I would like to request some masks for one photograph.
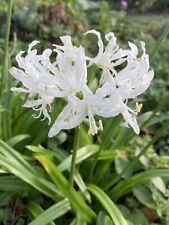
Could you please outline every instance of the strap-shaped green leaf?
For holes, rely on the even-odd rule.
[[[113,221],[115,225],[128,225],[128,223],[127,222],[118,208],[108,196],[97,186],[91,184],[87,186],[89,187],[88,188],[91,193],[96,197],[103,206],[105,209],[109,214]]]
[[[151,179],[151,178],[156,177],[164,177],[169,178],[169,169],[153,169],[148,171],[142,172],[131,177],[120,183],[114,187],[110,193],[111,198],[116,200],[121,197],[125,195],[126,193],[130,192],[133,187],[137,185],[145,183]]]
[[[78,217],[81,216],[83,217],[83,220],[88,221],[90,222],[95,216],[95,214],[87,205],[84,201],[80,194],[73,188],[72,188],[67,180],[64,176],[60,171],[56,165],[48,158],[46,156],[40,155],[37,154],[36,157],[40,162],[43,166],[53,181],[59,189],[63,194],[63,195],[69,199],[70,203],[75,211]]]
[[[36,203],[34,201],[30,201],[28,204],[28,209],[31,214],[36,218],[30,222],[29,225],[55,225],[55,223],[54,222],[50,222],[58,218],[68,212],[71,208],[70,204],[68,200],[69,199],[65,199],[55,204],[48,208],[49,209],[44,210]]]
[[[99,146],[98,145],[94,145],[94,144],[92,145],[88,145],[81,148],[77,151],[76,164],[77,164],[83,161],[88,158],[94,154],[99,150]],[[72,155],[69,156],[57,167],[61,170],[59,171],[64,171],[69,168],[70,168],[71,163]]]
[[[12,147],[16,145],[18,143],[24,140],[25,139],[29,138],[30,136],[26,134],[19,134],[21,135],[17,135],[13,137],[8,140],[7,141],[8,145],[10,145]]]
[[[27,184],[21,180],[14,176],[8,176],[10,175],[6,176],[8,175],[4,176],[0,176],[0,191],[11,192],[18,192],[27,190],[28,191],[32,190],[32,188]]]
[[[42,155],[43,155],[49,158],[55,157],[61,161],[63,161],[59,164],[58,169],[61,171],[70,170],[70,166],[71,160],[72,155],[71,155],[67,157],[67,154],[62,151],[62,152],[58,149],[55,151],[54,151],[47,149],[42,148],[44,147],[38,146],[27,146],[28,149],[34,152],[35,157],[37,155],[35,154]],[[77,152],[77,158],[76,163],[79,163],[96,153],[97,149],[100,148],[96,145],[87,145],[87,146],[80,148]],[[75,181],[80,190],[85,197],[88,202],[91,202],[91,198],[86,186],[86,185],[78,171],[75,171],[74,178]]]
[[[111,218],[106,214],[102,211],[101,210],[98,214],[97,218],[96,225],[114,225],[114,224]]]
[[[47,180],[41,175],[36,171],[36,169],[31,166],[23,157],[23,156],[9,146],[1,140],[0,141],[0,154],[1,152],[0,156],[0,166],[21,179],[35,188],[46,195],[55,200],[57,200],[62,196],[61,194],[53,183]]]

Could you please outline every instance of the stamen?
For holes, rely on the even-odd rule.
[[[99,120],[99,127],[101,131],[103,131],[103,127],[102,120]]]
[[[142,108],[143,104],[140,103],[140,105],[137,101],[136,103],[136,110],[135,115],[137,116],[140,112]]]
[[[97,127],[96,122],[95,120],[92,112],[90,106],[88,108],[89,123],[89,129],[88,133],[93,135],[97,134],[100,129],[102,132],[103,128],[102,122],[100,119]]]
[[[91,108],[91,106],[88,106],[88,110],[89,124],[89,129],[88,133],[94,135],[98,133],[98,126],[97,128],[96,124]]]
[[[98,133],[98,129],[99,129],[96,125],[96,124],[95,120],[93,116],[89,116],[89,129],[88,133],[94,135]]]
[[[40,117],[42,113],[42,107],[38,110],[40,111],[38,115],[36,116],[33,117],[36,118],[36,119]]]

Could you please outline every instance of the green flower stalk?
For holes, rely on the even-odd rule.
[[[69,182],[70,180],[70,185],[73,186],[74,178],[74,177],[76,166],[75,167],[76,161],[76,157],[78,148],[79,142],[80,128],[75,128],[74,144],[73,145],[72,159],[71,162],[70,175]]]
[[[5,89],[8,85],[8,50],[9,40],[10,32],[11,20],[12,8],[13,0],[9,0],[8,3],[8,8],[6,16],[6,31],[5,36],[4,53],[4,59],[2,72],[1,89],[1,93],[4,87]]]

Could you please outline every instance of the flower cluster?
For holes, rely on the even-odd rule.
[[[95,30],[90,30],[84,35],[91,33],[97,36],[98,40],[98,53],[95,58],[90,58],[85,55],[85,49],[81,46],[77,47],[73,45],[70,36],[65,36],[59,37],[64,45],[55,45],[55,50],[48,49],[44,50],[42,54],[37,54],[37,50],[32,48],[39,42],[34,40],[30,45],[24,58],[22,50],[16,57],[16,60],[20,69],[14,67],[9,70],[12,76],[21,82],[24,87],[13,87],[11,91],[23,92],[29,94],[29,100],[25,103],[24,107],[30,107],[39,112],[39,117],[41,114],[51,122],[51,119],[48,111],[55,98],[63,98],[67,100],[67,104],[63,109],[52,126],[49,132],[50,137],[58,134],[63,129],[71,129],[77,126],[84,120],[89,121],[89,133],[93,135],[97,134],[99,130],[103,130],[101,120],[96,123],[94,116],[96,115],[107,118],[121,114],[128,125],[134,129],[135,133],[139,134],[139,127],[135,119],[141,108],[141,104],[136,103],[136,109],[132,109],[127,106],[128,99],[133,99],[145,91],[149,86],[154,75],[153,70],[149,71],[149,56],[146,54],[144,42],[141,41],[142,55],[138,58],[138,49],[134,44],[129,42],[129,50],[119,48],[116,42],[116,38],[112,32],[105,35],[107,45],[105,48],[99,32]],[[99,85],[94,93],[87,84],[88,78],[87,69],[94,64],[102,71],[99,80]],[[55,62],[51,62],[50,57],[53,52],[57,54]]]

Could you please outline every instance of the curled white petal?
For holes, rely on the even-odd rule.
[[[128,44],[131,50],[129,51],[128,52],[133,59],[135,59],[137,57],[138,53],[138,49],[136,45],[131,42],[128,42]]]
[[[45,49],[42,54],[42,55],[44,58],[42,59],[49,59],[50,55],[51,57],[52,51],[51,49]]]
[[[39,41],[35,40],[29,44],[28,50],[28,54],[31,52],[33,47],[35,46],[39,43],[41,43]]]
[[[19,67],[24,68],[25,68],[26,64],[24,57],[22,57],[22,56],[25,51],[20,51],[16,56],[16,60],[18,64]]]
[[[54,51],[58,52],[59,53],[61,52],[57,50],[67,51],[65,50],[71,50],[73,47],[72,40],[71,42],[71,37],[68,35],[65,36],[61,36],[60,38],[63,44],[61,47],[61,45],[57,45],[53,44],[54,47],[55,45],[56,49]]]
[[[89,66],[93,64],[94,63],[96,63],[98,59],[102,56],[104,49],[103,41],[102,41],[100,32],[97,31],[93,29],[94,30],[90,30],[88,31],[83,35],[91,34],[95,34],[97,36],[98,40],[98,45],[99,49],[98,54],[93,58],[91,58],[87,57],[90,59]]]
[[[138,127],[137,121],[135,115],[134,115],[128,111],[128,110],[124,108],[124,112],[123,110],[122,115],[123,117],[126,122],[126,124],[133,128],[134,132],[137,134],[141,133],[140,132],[139,125]]]
[[[47,118],[49,122],[50,125],[51,121],[51,118],[47,110],[47,106],[49,105],[49,108],[53,100],[53,98],[47,97],[49,98],[35,100],[29,101],[26,102],[23,106],[28,108],[32,108],[36,111],[39,111],[39,115],[36,117],[34,118],[39,118],[43,112],[44,119]],[[37,108],[38,107],[40,108]]]

